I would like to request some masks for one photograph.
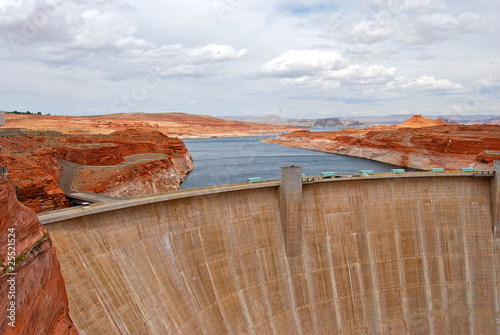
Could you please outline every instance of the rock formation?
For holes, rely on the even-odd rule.
[[[88,166],[78,169],[76,177],[75,189],[89,192],[100,193],[111,196],[129,197],[146,195],[178,190],[180,183],[184,178],[194,167],[192,158],[181,140],[170,138],[157,131],[142,131],[129,129],[124,131],[115,132],[113,135],[129,140],[133,139],[135,144],[139,143],[143,146],[137,150],[130,146],[123,146],[119,153],[124,156],[137,155],[138,150],[150,153],[158,152],[162,155],[151,158],[146,155],[139,155],[139,160],[117,166],[101,167]]]
[[[448,125],[443,121],[424,118],[419,114],[401,124],[388,126],[376,126],[366,129],[357,129],[347,128],[339,131],[329,132],[320,132],[298,131],[281,135],[273,139],[263,140],[266,142],[307,149],[316,150],[364,158],[416,169],[428,170],[432,167],[440,167],[449,170],[458,170],[462,167],[472,167],[482,170],[491,170],[494,160],[499,159],[500,137],[500,125]]]
[[[155,130],[125,129],[109,135],[93,136],[70,136],[51,131],[26,131],[22,133],[0,136],[0,165],[8,167],[10,179],[15,183],[18,200],[38,213],[67,207],[71,205],[58,185],[58,181],[61,175],[61,160],[88,166],[119,166],[125,174],[117,173],[107,176],[108,180],[99,180],[100,174],[95,172],[91,179],[87,179],[85,185],[78,185],[84,190],[95,192],[103,192],[114,195],[144,195],[156,188],[158,192],[178,189],[180,183],[188,172],[193,169],[192,158],[181,140],[169,137]],[[162,155],[159,161],[144,160],[133,164],[135,169],[143,171],[143,173],[133,174],[134,170],[125,170],[125,157],[139,154],[153,154]],[[139,187],[136,193],[130,190],[142,184],[152,187]]]
[[[47,231],[39,222],[35,212],[19,203],[16,198],[14,185],[5,178],[0,177],[0,239],[0,258],[2,267],[0,277],[0,334],[19,334],[42,335],[56,334],[65,335],[77,335],[78,333],[69,315],[68,301],[64,282],[55,250]]]
[[[442,126],[447,125],[447,123],[441,120],[435,120],[423,117],[422,115],[418,114],[419,115],[415,115],[406,121],[400,124],[397,124],[396,127],[401,128],[420,128],[438,126]]]

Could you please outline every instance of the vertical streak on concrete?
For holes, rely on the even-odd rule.
[[[469,323],[469,334],[475,334],[474,330],[475,322],[475,312],[473,308],[473,301],[472,286],[470,270],[470,260],[468,247],[467,242],[466,233],[466,229],[464,226],[462,233],[464,250],[465,260],[464,259],[465,265],[466,286],[467,304]]]
[[[462,239],[464,254],[465,280],[467,305],[469,328],[469,334],[475,334],[475,315],[473,298],[472,285],[473,285],[471,277],[470,268],[470,256],[468,242],[467,243],[468,228],[466,222],[463,221],[467,216],[463,206],[460,206],[460,213],[461,221],[460,219]],[[462,188],[460,191],[460,201],[464,201],[465,197],[464,191]]]
[[[298,313],[297,301],[294,289],[292,278],[292,271],[291,271],[289,261],[285,262],[285,267],[287,275],[287,281],[289,289],[288,291],[290,295],[291,303],[292,301],[292,308],[293,314],[297,329],[297,334],[302,335],[303,335],[302,328],[300,320]]]
[[[423,212],[421,206],[420,201],[417,201],[417,205],[418,211],[417,210],[418,234],[418,241],[422,259],[424,275],[425,291],[426,300],[427,304],[427,318],[429,321],[429,329],[430,335],[435,335],[433,312],[433,304],[431,291],[430,284],[430,280],[429,267],[427,255],[428,255],[428,251],[425,245],[424,231],[422,213]],[[417,199],[422,199],[418,193],[420,193],[417,186]]]
[[[376,259],[374,256],[376,253],[374,245],[377,242],[372,241],[371,233],[368,229],[367,224],[365,222],[367,234],[368,250],[368,255],[370,262],[370,267],[372,284],[375,303],[376,323],[376,333],[381,335],[382,331],[382,313],[381,308],[380,297],[379,280],[377,274],[377,269],[376,265],[377,265]]]
[[[301,255],[302,235],[302,167],[281,167],[281,173],[280,196],[280,206],[281,224],[283,232],[286,251],[288,257],[295,257]]]
[[[380,300],[379,280],[377,270],[377,264],[375,245],[376,241],[373,240],[369,224],[370,220],[374,219],[371,212],[366,205],[360,207],[361,212],[362,226],[363,231],[366,236],[370,276],[371,285],[372,285],[373,302],[366,304],[365,300],[362,303],[363,313],[366,313],[366,319],[368,327],[370,333],[382,334],[382,314]],[[364,204],[369,204],[372,200],[368,197],[367,192],[368,186],[370,182],[363,181],[362,187],[364,188],[364,192],[362,192],[362,199]],[[375,326],[375,330],[371,328]],[[373,318],[374,315],[375,321]]]
[[[270,293],[267,288],[265,284],[265,279],[263,274],[264,272],[265,264],[264,266],[265,260],[265,259],[259,251],[260,250],[255,251],[257,252],[258,262],[260,267],[260,271],[258,271],[258,274],[259,282],[263,284],[261,286],[265,298],[263,304],[265,306],[266,312],[269,317],[269,323],[274,335],[278,335],[277,327],[274,320],[272,311],[271,303],[269,297],[270,297]]]
[[[492,181],[492,194],[491,198],[492,204],[491,203],[492,209],[492,215],[494,234],[495,238],[500,238],[500,160],[494,161],[494,169],[495,173],[494,177]]]
[[[442,248],[445,242],[446,242],[444,238],[442,240],[439,227],[436,227],[437,241],[438,258],[439,260],[438,264],[439,276],[439,283],[443,285],[441,290],[443,303],[444,305],[444,310],[447,311],[449,310],[448,296],[447,291],[448,286],[446,282],[443,255]],[[446,333],[449,334],[450,332],[450,316],[445,312],[445,317]]]
[[[243,295],[243,289],[240,284],[237,277],[238,277],[236,271],[236,266],[231,266],[232,274],[236,289],[237,289],[237,295],[242,308],[245,319],[249,326],[249,330],[250,334],[255,335],[255,332],[253,323],[251,318],[246,300]],[[230,262],[232,265],[234,261],[232,256],[230,256]]]
[[[407,330],[408,328],[408,322],[409,318],[408,317],[409,313],[408,300],[408,296],[405,273],[404,261],[402,255],[402,243],[399,229],[395,228],[394,231],[396,246],[398,269],[399,280],[402,296],[402,303],[404,322]]]
[[[224,310],[221,305],[221,298],[217,289],[217,286],[213,277],[211,268],[208,262],[208,258],[205,251],[208,248],[205,246],[204,239],[200,238],[202,250],[203,259],[207,265],[207,271],[210,282],[210,284],[213,289],[214,294],[216,299],[216,303],[221,315],[223,320],[222,320],[227,331],[231,329],[231,324]],[[199,226],[197,229],[198,230],[198,234],[201,238],[202,235],[200,231],[200,230]]]
[[[340,302],[337,289],[337,283],[334,270],[333,255],[331,245],[331,239],[329,235],[326,238],[328,257],[328,261],[330,272],[330,276],[332,285],[332,289],[334,301],[335,314],[336,316],[338,333],[342,334],[342,322],[340,310],[339,306]]]

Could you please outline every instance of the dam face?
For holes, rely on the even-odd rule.
[[[437,177],[366,178],[337,180],[302,185],[300,237],[288,252],[282,222],[283,199],[278,183],[183,197],[54,222],[47,225],[56,248],[66,285],[72,319],[81,334],[497,334],[499,269],[498,248],[493,231],[492,209],[495,205],[492,194],[493,178],[479,178],[467,176],[441,176]]]

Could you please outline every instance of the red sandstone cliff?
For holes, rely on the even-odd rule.
[[[441,121],[427,119],[418,114],[401,124],[388,126],[376,126],[366,129],[354,129],[350,128],[331,132],[320,132],[298,131],[281,135],[273,139],[266,139],[265,142],[273,143],[300,148],[316,150],[364,158],[416,169],[428,170],[432,167],[441,167],[447,170],[458,170],[462,167],[472,167],[482,170],[491,170],[493,161],[500,158],[500,125],[448,125]]]
[[[136,161],[131,156],[128,163],[113,167],[105,166],[94,167],[90,166],[79,168],[76,175],[75,189],[89,192],[100,193],[111,196],[132,197],[178,190],[180,184],[188,172],[194,168],[192,158],[181,140],[170,138],[157,131],[129,130],[114,132],[113,135],[125,140],[134,140],[134,143],[140,143],[141,147],[123,146],[119,153],[124,156],[138,155]],[[156,157],[153,153],[157,153]]]
[[[55,250],[49,237],[46,228],[39,224],[38,219],[34,211],[17,202],[14,185],[5,178],[0,177],[0,252],[1,267],[0,272],[0,334],[59,335],[75,335],[79,333],[73,324],[69,315],[68,301],[64,282]],[[15,257],[15,267],[11,269],[9,263],[9,256]],[[8,242],[14,242],[15,253],[13,247],[9,248]]]
[[[119,166],[123,172],[110,175],[100,182],[98,173],[94,173],[91,180],[87,180],[86,186],[79,185],[81,189],[93,192],[102,192],[112,195],[130,196],[151,194],[155,188],[158,193],[178,189],[180,183],[188,172],[193,169],[192,158],[181,140],[169,137],[155,130],[133,130],[129,129],[116,132],[111,135],[77,136],[69,136],[54,132],[30,132],[0,136],[0,166],[7,166],[10,178],[15,184],[18,199],[25,205],[33,209],[38,213],[63,208],[70,206],[58,184],[61,173],[61,160],[88,166]],[[162,155],[160,160],[144,160],[133,164],[135,170],[124,169],[125,157],[139,154],[155,154]],[[143,184],[151,187],[139,187]],[[144,173],[133,173],[140,170]]]

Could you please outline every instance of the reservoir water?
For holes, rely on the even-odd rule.
[[[261,177],[265,180],[280,179],[280,167],[295,165],[303,167],[303,173],[309,176],[318,176],[323,172],[333,171],[337,174],[344,174],[359,173],[359,170],[373,170],[377,173],[388,172],[393,168],[398,168],[398,166],[373,161],[361,158],[352,157],[316,151],[282,146],[275,144],[258,142],[265,137],[237,137],[232,138],[185,139],[184,142],[194,159],[195,169],[187,175],[184,181],[180,186],[182,190],[239,183],[245,183],[248,177]]]

